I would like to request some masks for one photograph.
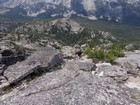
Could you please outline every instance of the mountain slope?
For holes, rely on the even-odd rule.
[[[3,15],[13,14],[17,14],[21,16],[38,17],[48,18],[53,17],[69,17],[74,15],[78,16],[87,17],[91,19],[101,19],[110,21],[121,22],[129,22],[129,20],[137,21],[135,23],[140,19],[140,1],[138,0],[95,0],[5,0],[7,1],[1,0],[0,3],[0,9],[1,7],[0,13]]]
[[[109,32],[106,32],[95,29],[85,27],[73,20],[68,18],[63,18],[61,19],[57,19],[49,21],[39,21],[28,23],[24,25],[18,27],[7,35],[4,39],[3,37],[4,40],[9,40],[10,43],[22,46],[27,46],[33,44],[39,46],[46,46],[51,43],[59,43],[55,45],[57,45],[61,44],[62,45],[68,45],[73,46],[77,44],[80,45],[84,44],[88,44],[91,46],[95,46],[101,44],[107,44],[113,42],[117,41],[116,40]]]

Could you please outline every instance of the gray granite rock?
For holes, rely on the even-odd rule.
[[[137,69],[138,65],[140,62],[140,52],[127,52],[125,57],[117,59],[116,62],[122,66],[123,68],[132,69]]]
[[[78,66],[77,61],[71,61],[73,62],[68,62],[63,68],[63,69],[52,72],[47,73],[44,75],[38,78],[33,80],[26,85],[23,89],[17,90],[16,89],[11,92],[0,97],[0,105],[50,105],[139,105],[140,103],[131,97],[132,95],[128,88],[119,84],[115,82],[111,79],[107,77],[103,77],[93,76],[90,72],[86,72],[79,69],[79,64]]]
[[[97,68],[96,71],[97,69],[96,73],[97,71],[98,76],[103,76],[101,77],[105,76],[103,77],[109,77],[114,79],[118,82],[122,82],[127,80],[128,79],[127,70],[124,69],[118,66],[112,66],[111,64],[107,63],[103,63],[99,64],[96,64]]]
[[[15,88],[0,97],[0,105],[55,105],[140,105],[140,99],[139,90],[132,88],[128,87],[131,85],[131,81],[128,81],[128,84],[121,83],[119,82],[125,81],[125,83],[128,78],[127,74],[127,70],[120,68],[122,67],[115,66],[111,66],[113,65],[107,63],[99,64],[95,65],[91,60],[81,59],[77,59],[79,60],[74,60],[66,62],[62,67],[52,72],[46,72],[46,74],[27,82],[26,81],[21,84]],[[44,50],[39,50],[30,57],[26,59],[26,60],[15,65],[14,64],[12,69],[17,69],[15,68],[21,69],[16,71],[20,72],[19,71],[23,69],[24,67],[24,72],[21,71],[22,74],[30,73],[35,71],[36,67],[39,67],[39,71],[40,70],[46,70],[53,68],[55,64],[56,65],[61,63],[61,57],[57,51],[50,50],[46,53],[43,53]],[[11,70],[11,72],[12,76],[13,76],[11,68],[13,66],[11,66],[6,70]],[[95,75],[92,75],[92,72],[96,72]],[[48,54],[54,55],[53,57]],[[28,66],[22,65],[25,64],[30,66]],[[32,69],[30,72],[29,67]],[[28,72],[25,72],[27,68]],[[55,58],[56,54],[58,56]],[[10,77],[10,73],[9,71],[9,75]],[[42,69],[40,69],[41,66]],[[135,80],[132,81],[135,82]],[[20,65],[21,67],[18,66]],[[25,77],[27,76],[26,74]]]
[[[126,54],[126,56],[122,58],[117,59],[116,61],[120,66],[126,70],[129,75],[134,76],[140,76],[140,70],[139,72],[140,66],[140,51],[136,51],[134,52],[126,52],[125,56]]]
[[[16,63],[17,64],[7,67],[9,68],[5,70],[4,75],[6,78],[7,76],[8,81],[10,84],[18,82],[23,79],[25,78],[32,73],[37,71],[40,72],[38,71],[43,71],[48,70],[46,71],[51,71],[51,69],[58,65],[62,63],[63,59],[62,58],[62,54],[61,54],[57,51],[54,49],[50,47],[46,47],[48,48],[44,48],[40,49],[33,54],[24,61]]]
[[[94,71],[96,69],[96,65],[95,62],[94,64],[92,60],[88,59],[83,59],[85,60],[80,60],[77,62],[77,66],[78,65],[80,70],[87,71]]]

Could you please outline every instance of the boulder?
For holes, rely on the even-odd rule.
[[[117,59],[116,62],[122,66],[123,68],[132,69],[137,69],[138,67],[139,62],[140,64],[140,55],[139,57],[140,53],[140,52],[127,52],[125,57]]]
[[[139,90],[140,90],[140,77],[135,77],[137,78],[132,77],[128,79],[130,80],[126,81],[128,82],[124,84],[130,88],[135,89],[135,88]]]
[[[98,76],[103,77],[108,77],[112,78],[118,82],[122,82],[127,80],[128,78],[127,71],[126,70],[121,68],[122,67],[117,66],[113,66],[109,63],[99,63],[101,64],[96,64],[97,68],[96,71]]]
[[[79,60],[77,63],[78,66],[80,70],[87,71],[95,71],[96,67],[96,66],[95,62],[94,64],[92,60],[88,59],[82,59],[84,60]]]
[[[9,67],[5,70],[4,75],[8,80],[9,83],[11,84],[16,83],[25,78],[31,74],[35,72],[50,71],[56,66],[61,64],[63,60],[62,58],[62,54],[61,54],[57,51],[54,49],[50,47],[46,47],[48,48],[44,48],[40,49],[30,56],[25,60],[21,62],[16,63],[16,64]]]
[[[137,52],[126,52],[126,56],[122,58],[118,58],[116,61],[120,66],[126,70],[128,74],[134,76],[138,76],[139,75],[140,61],[140,55],[139,57],[140,53],[139,51],[135,51]]]

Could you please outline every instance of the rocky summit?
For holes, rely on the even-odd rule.
[[[140,0],[0,0],[0,105],[140,105],[140,30]]]
[[[124,65],[122,66],[115,66],[108,63],[100,63],[96,64],[92,62],[93,61],[84,57],[80,58],[77,57],[72,59],[64,58],[71,53],[65,54],[62,51],[62,54],[54,48],[48,46],[44,48],[40,48],[32,54],[28,56],[25,60],[18,62],[15,64],[11,65],[4,71],[4,75],[1,75],[0,78],[1,83],[0,86],[0,105],[37,105],[35,104],[44,105],[140,105],[140,95],[139,80],[140,76],[137,72],[138,75],[130,74],[129,70],[135,71],[135,70],[139,71],[139,65],[133,70],[129,67]],[[122,59],[126,59],[130,60],[129,65],[133,65],[133,63],[140,64],[139,60],[131,61],[135,59],[135,55],[140,54],[140,53],[128,53],[126,57],[117,60],[118,63],[122,62]],[[135,84],[135,86],[130,84]]]

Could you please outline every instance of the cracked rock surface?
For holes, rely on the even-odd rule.
[[[37,71],[39,72],[52,69],[54,67],[57,65],[62,63],[62,54],[61,54],[57,51],[54,49],[50,47],[46,47],[48,48],[44,48],[40,49],[26,59],[25,61],[17,63],[16,64],[9,67],[8,68],[6,71],[5,69],[4,76],[8,78],[9,83],[12,83],[10,84],[17,82],[21,80],[32,73]]]
[[[28,66],[28,64],[32,64],[36,65],[36,62],[39,62],[39,67],[45,68],[45,69],[42,70],[47,70],[50,72],[45,72],[44,74],[32,79],[32,80],[28,81],[23,81],[21,84],[16,86],[8,92],[0,96],[0,105],[56,105],[140,105],[140,92],[139,90],[134,88],[130,88],[130,86],[125,84],[130,81],[131,82],[135,81],[138,82],[137,78],[132,80],[132,76],[131,79],[125,70],[125,69],[117,66],[113,66],[109,64],[105,64],[95,65],[91,60],[87,59],[80,59],[68,61],[62,64],[62,61],[61,56],[55,56],[60,54],[56,50],[52,50],[51,53],[47,52],[43,53],[36,52],[24,61],[18,63],[9,67],[5,73],[9,71],[9,75],[13,76],[12,71],[12,69],[16,68],[13,73],[15,72],[19,73],[20,71],[18,67],[19,66],[23,66],[22,68],[23,72],[21,72],[21,75],[24,75],[24,79],[26,80],[27,76],[28,75],[25,75],[28,71],[30,66]],[[61,66],[61,68],[55,68],[56,64]],[[34,61],[33,63],[29,63],[29,61]],[[96,72],[94,76],[92,72]],[[48,56],[47,55],[49,54],[47,53],[52,54]],[[36,54],[38,54],[38,57],[36,57]],[[37,71],[40,72],[40,69]],[[33,69],[31,68],[31,70],[35,70]],[[123,78],[127,77],[127,79]],[[119,82],[122,81],[124,82]]]

